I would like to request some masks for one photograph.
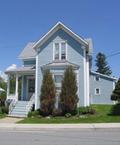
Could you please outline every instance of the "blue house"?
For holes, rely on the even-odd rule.
[[[42,82],[44,71],[47,69],[49,69],[53,76],[55,82],[56,88],[56,100],[58,100],[61,89],[61,82],[63,78],[63,74],[65,70],[68,66],[72,66],[76,74],[78,90],[79,101],[78,106],[88,106],[91,104],[110,104],[115,103],[110,100],[110,96],[115,86],[116,79],[112,77],[100,74],[92,71],[91,68],[91,58],[93,49],[92,40],[90,39],[85,39],[79,36],[63,24],[59,22],[37,42],[32,42],[28,43],[19,56],[23,64],[20,68],[12,67],[6,70],[8,77],[7,100],[12,100],[10,104],[9,111],[9,115],[14,116],[25,117],[31,109],[34,103],[36,109],[40,108],[40,90]],[[16,79],[16,88],[14,94],[10,94],[10,79],[11,75],[15,75]],[[22,91],[19,97],[18,91],[18,87],[19,89],[18,82],[20,76],[22,79]]]

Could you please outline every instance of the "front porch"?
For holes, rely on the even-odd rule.
[[[7,70],[6,73],[8,75],[7,88],[7,99],[19,101],[19,100],[24,101],[29,101],[33,93],[35,93],[35,69],[33,69],[30,67],[22,67],[22,68],[11,70]]]
[[[20,68],[12,70],[7,70],[6,73],[8,75],[7,90],[7,98],[6,100],[9,104],[10,102],[9,109],[9,116],[18,117],[26,117],[33,107],[33,106],[35,103],[35,72],[35,68],[33,67],[23,67],[21,68]]]

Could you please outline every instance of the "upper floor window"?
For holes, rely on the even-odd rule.
[[[66,48],[67,50],[66,46],[66,42],[62,42],[60,43],[54,43],[54,52],[53,50],[54,54],[53,52],[54,58],[54,60],[66,60],[66,50],[67,52]]]
[[[55,60],[59,60],[59,52],[60,52],[59,48],[60,50],[59,43],[55,43],[55,51],[54,49],[55,53],[54,52],[55,57],[54,55]]]
[[[66,58],[66,43],[61,43],[61,60],[65,60]]]

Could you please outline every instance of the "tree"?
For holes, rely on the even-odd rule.
[[[76,76],[73,70],[72,66],[68,67],[64,73],[64,77],[62,82],[62,86],[60,96],[60,103],[63,114],[67,113],[71,113],[72,114],[76,111],[77,107],[78,98],[77,93],[77,85]]]
[[[40,103],[40,109],[43,115],[48,116],[46,115],[51,115],[54,109],[55,105],[55,98],[56,94],[54,80],[52,78],[52,74],[48,71],[50,70],[46,70],[44,74],[41,88]]]
[[[112,73],[111,68],[110,70],[110,66],[108,66],[108,63],[107,63],[105,54],[104,54],[100,52],[99,52],[96,57],[96,61],[95,59],[96,63],[97,71],[95,72],[98,72],[102,74],[109,75],[113,74]]]
[[[5,104],[6,97],[6,93],[7,85],[5,81],[0,77],[0,88],[4,89],[6,91],[1,92],[0,95],[0,106],[4,106]]]
[[[120,77],[116,84],[115,88],[111,96],[111,100],[117,101],[120,102]]]

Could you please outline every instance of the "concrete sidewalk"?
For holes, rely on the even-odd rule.
[[[6,123],[0,123],[0,129],[9,129],[24,130],[36,130],[51,129],[97,129],[112,128],[119,128],[120,130],[120,123],[101,123],[85,124],[22,124]]]
[[[6,117],[1,119],[0,120],[0,124],[3,123],[12,124],[22,120],[24,118],[14,118],[10,117]]]

